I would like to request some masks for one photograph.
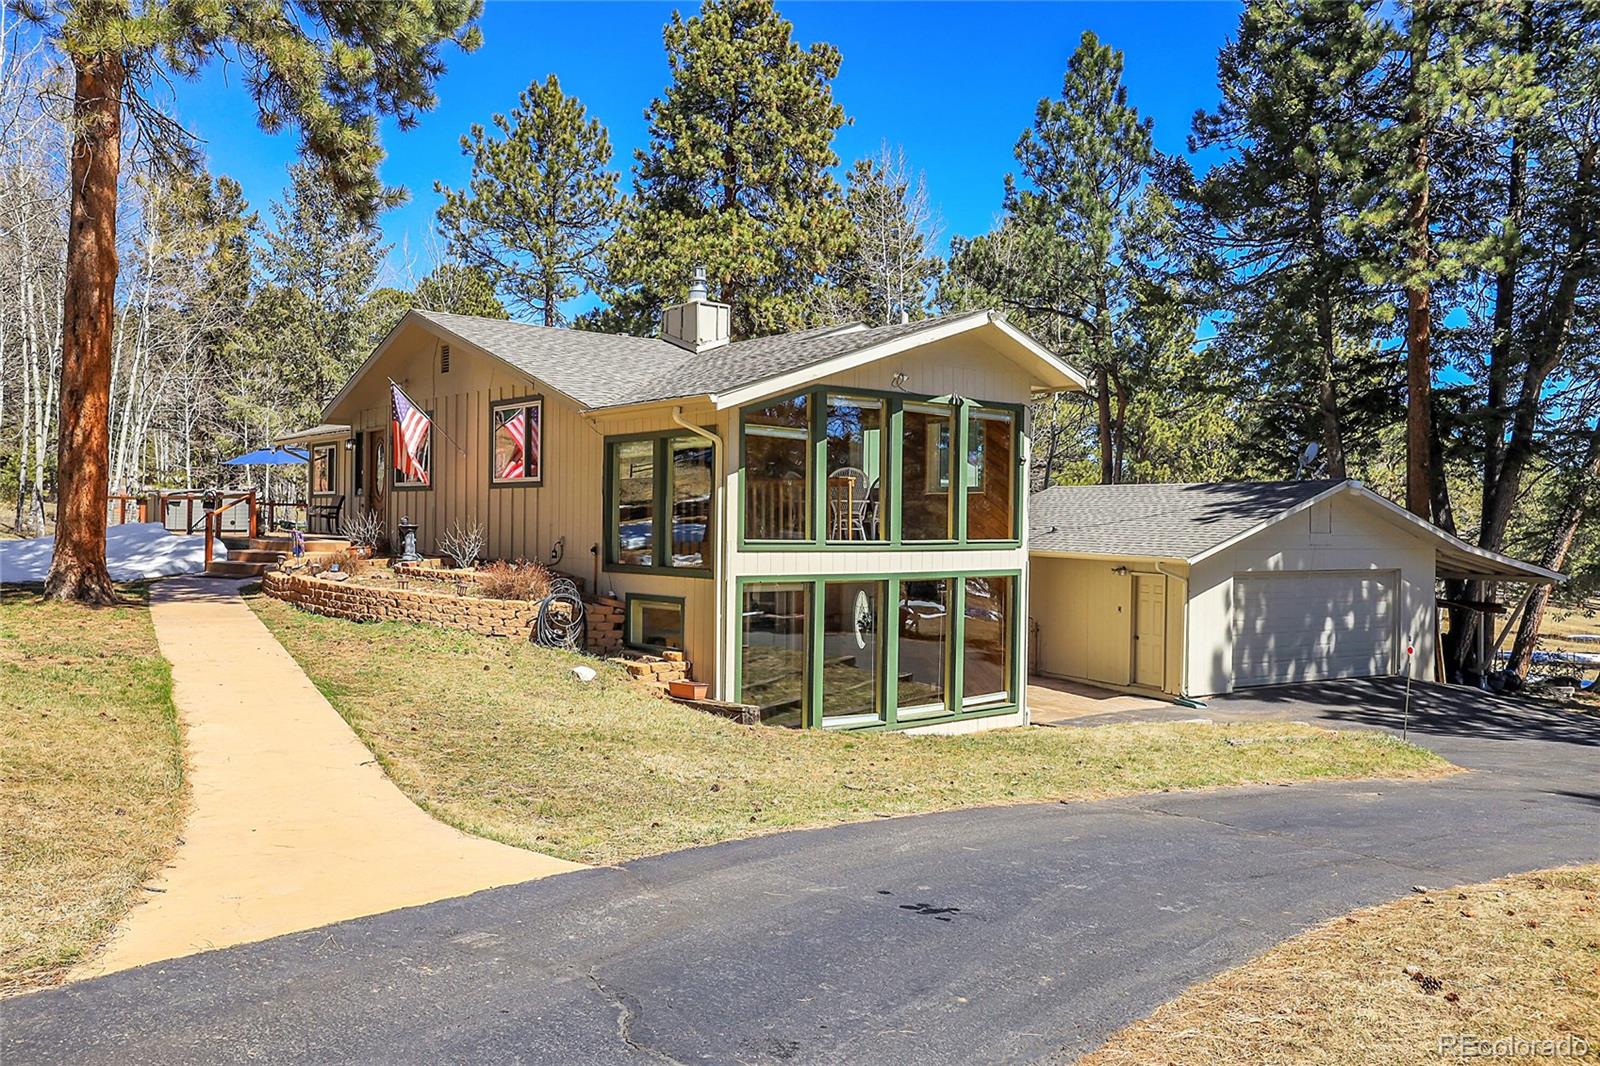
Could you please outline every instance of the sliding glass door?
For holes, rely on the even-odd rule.
[[[881,719],[883,703],[883,636],[881,623],[887,584],[881,581],[829,581],[824,583],[822,632],[823,654],[822,716],[826,724],[838,724],[846,720],[865,721]]]

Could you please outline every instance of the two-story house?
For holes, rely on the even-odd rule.
[[[1026,722],[1028,400],[1042,393],[1084,388],[1083,376],[995,313],[979,312],[871,328],[858,324],[731,342],[728,306],[710,301],[698,282],[685,302],[665,310],[659,338],[620,336],[424,311],[408,312],[327,407],[320,427],[291,438],[313,452],[312,488],[345,515],[375,509],[393,534],[403,516],[417,523],[425,550],[456,522],[483,523],[488,557],[542,561],[625,599],[626,641],[639,648],[682,649],[715,698],[755,705],[771,723],[813,727],[961,730]],[[431,415],[430,470],[397,469],[391,427],[391,379]]]

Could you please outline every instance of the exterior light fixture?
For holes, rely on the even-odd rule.
[[[1120,577],[1123,576],[1127,576],[1129,572],[1129,567],[1122,565],[1120,565],[1112,568],[1113,574]]]

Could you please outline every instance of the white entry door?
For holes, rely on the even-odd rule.
[[[1234,579],[1233,680],[1235,688],[1338,678],[1381,676],[1396,673],[1398,660],[1397,611],[1396,602],[1398,575],[1390,571],[1312,571],[1270,574],[1236,574]]]
[[[1165,578],[1158,575],[1135,575],[1134,654],[1133,684],[1159,690],[1165,688],[1165,637],[1166,623]]]

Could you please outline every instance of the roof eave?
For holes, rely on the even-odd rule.
[[[978,311],[950,318],[923,330],[897,337],[803,367],[719,392],[713,390],[708,396],[717,410],[737,407],[802,387],[819,379],[840,373],[979,328],[995,326],[1001,334],[1058,373],[1070,390],[1087,388],[1087,379],[1026,334],[1011,326],[994,311]]]

